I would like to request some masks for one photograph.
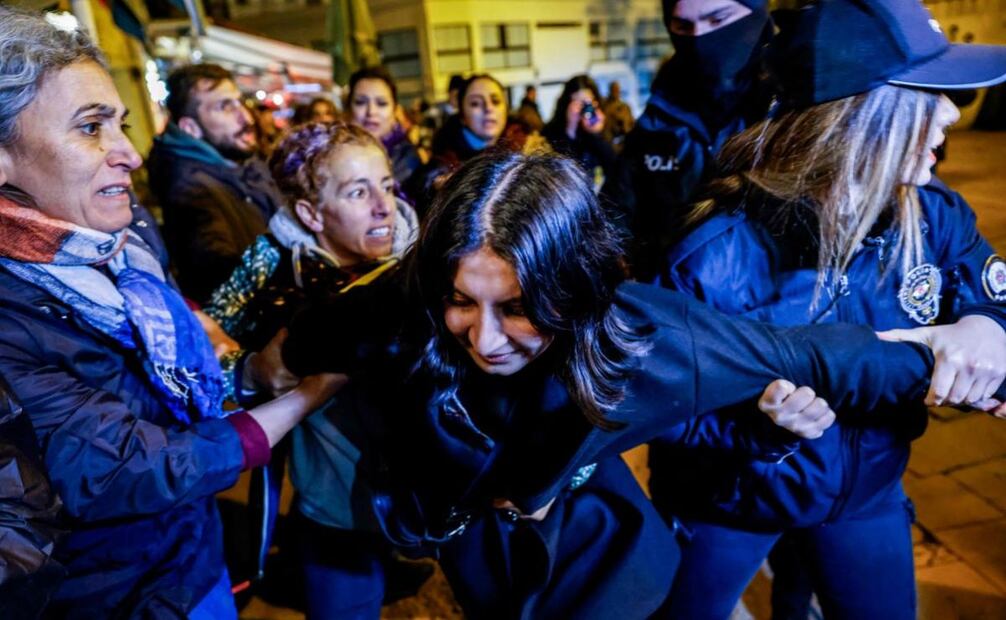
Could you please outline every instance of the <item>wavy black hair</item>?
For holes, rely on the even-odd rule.
[[[556,362],[555,370],[590,423],[609,430],[622,425],[607,418],[624,397],[625,381],[636,357],[645,353],[647,344],[612,308],[616,288],[625,279],[620,236],[601,211],[590,182],[573,160],[552,154],[527,155],[492,150],[469,161],[457,171],[439,193],[423,225],[409,269],[409,287],[420,298],[430,332],[418,367],[433,376],[441,399],[455,398],[465,373],[471,368],[468,356],[445,325],[444,311],[461,258],[487,247],[514,268],[522,293],[522,305],[531,323],[540,332],[554,336],[549,357]]]

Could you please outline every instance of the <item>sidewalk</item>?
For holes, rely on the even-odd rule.
[[[916,505],[918,520],[914,533],[920,619],[962,619],[1006,618],[1006,422],[986,415],[934,409],[926,435],[915,442],[904,486]],[[939,169],[939,176],[950,186],[964,195],[978,214],[978,226],[1000,254],[1006,254],[1006,133],[951,132],[948,142],[948,159]]]

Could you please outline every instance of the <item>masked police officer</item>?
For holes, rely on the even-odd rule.
[[[663,0],[664,20],[674,47],[674,56],[662,66],[656,77],[646,109],[627,138],[615,173],[603,191],[633,238],[633,270],[639,280],[653,277],[662,250],[680,235],[683,217],[699,185],[710,175],[716,154],[726,139],[764,117],[769,103],[759,80],[761,49],[771,36],[772,26],[764,0]]]

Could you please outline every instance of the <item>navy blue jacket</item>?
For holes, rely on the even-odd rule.
[[[835,325],[788,329],[728,319],[689,297],[642,284],[624,283],[618,291],[614,310],[644,335],[652,348],[628,377],[626,398],[610,419],[626,426],[607,432],[589,424],[557,377],[549,351],[516,376],[497,381],[474,370],[454,403],[429,398],[433,388],[418,374],[402,386],[390,378],[386,365],[376,377],[359,376],[356,381],[374,381],[371,390],[359,389],[367,419],[384,430],[393,491],[383,496],[377,506],[389,538],[399,546],[436,551],[461,605],[471,617],[514,617],[643,618],[654,612],[668,593],[679,555],[677,543],[617,455],[707,411],[756,398],[768,383],[779,377],[814,386],[839,409],[865,409],[923,397],[932,363],[932,353],[918,345],[880,342],[869,328]],[[324,308],[309,325],[293,323],[284,354],[303,351],[296,373],[347,370],[342,359],[327,364],[323,352],[346,347],[343,325],[356,320]],[[523,522],[510,512],[493,508],[493,499],[506,498],[527,515],[556,500],[542,523]]]
[[[954,322],[964,314],[984,314],[1003,324],[1006,283],[995,284],[996,264],[1006,269],[976,229],[974,213],[959,195],[937,181],[919,191],[923,213],[924,259],[903,278],[898,265],[890,265],[891,249],[896,241],[892,230],[881,228],[867,240],[850,265],[846,277],[827,286],[816,309],[810,309],[817,275],[816,223],[809,217],[792,216],[787,223],[771,225],[762,213],[778,213],[770,201],[752,193],[747,204],[712,216],[670,251],[662,280],[663,285],[692,295],[722,312],[782,325],[857,323],[879,330]],[[792,435],[780,442],[762,441],[751,455],[750,437],[765,437],[767,419],[750,406],[721,411],[691,420],[651,446],[651,486],[656,501],[679,515],[727,521],[746,528],[808,526],[842,515],[849,516],[901,498],[899,482],[907,462],[910,441],[923,432],[927,418],[925,408],[914,398],[893,406],[861,407],[839,413],[839,421],[818,440],[798,442]]]
[[[68,574],[48,610],[56,617],[92,619],[123,617],[183,618],[220,578],[223,567],[221,526],[212,495],[236,482],[243,460],[240,438],[226,419],[203,420],[183,429],[160,403],[138,358],[83,321],[73,310],[43,290],[0,269],[0,372],[34,425],[41,457],[52,483],[62,500],[70,531],[57,545],[54,558],[65,566]],[[150,220],[133,227],[156,249],[161,247]]]

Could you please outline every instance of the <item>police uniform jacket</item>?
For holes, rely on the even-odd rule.
[[[817,271],[817,225],[809,207],[780,222],[771,217],[781,211],[770,199],[752,190],[746,203],[712,216],[669,252],[662,281],[665,286],[693,295],[721,312],[782,325],[855,323],[881,330],[954,322],[964,314],[985,314],[1001,323],[1006,299],[1006,265],[976,230],[974,213],[959,195],[936,181],[920,190],[924,258],[904,276],[891,255],[897,240],[889,223],[881,223],[865,241],[842,279],[827,282],[816,307],[812,307]],[[899,482],[908,460],[910,441],[923,432],[928,415],[918,399],[907,398],[893,406],[859,407],[839,414],[838,422],[817,440],[799,442],[794,436],[768,435],[763,417],[751,406],[728,409],[690,421],[651,447],[652,488],[656,502],[674,513],[737,524],[746,528],[804,526],[881,507],[882,503],[905,501]]]
[[[714,173],[717,154],[727,140],[764,114],[765,108],[754,97],[750,108],[739,110],[733,118],[723,120],[719,126],[711,126],[697,111],[679,103],[672,94],[683,86],[679,83],[663,84],[659,75],[643,113],[625,139],[624,146],[602,191],[602,195],[615,217],[633,238],[632,259],[634,272],[639,279],[649,280],[656,275],[665,249],[680,237],[683,231],[683,219],[697,191]]]

